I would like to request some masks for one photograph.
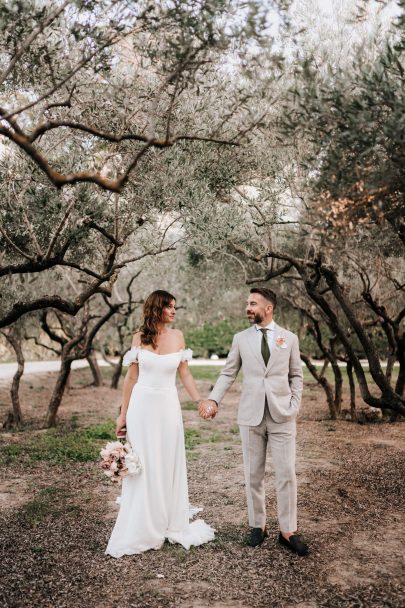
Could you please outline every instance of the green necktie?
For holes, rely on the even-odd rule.
[[[259,328],[262,333],[261,348],[261,352],[265,365],[267,366],[268,361],[270,357],[270,352],[267,339],[266,336],[266,332],[269,331],[265,328]]]

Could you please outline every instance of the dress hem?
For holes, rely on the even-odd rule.
[[[189,525],[189,529],[185,532],[181,532],[167,531],[164,537],[156,544],[149,547],[120,549],[111,551],[106,549],[105,554],[115,558],[118,558],[127,555],[140,554],[150,550],[160,550],[166,540],[172,544],[179,544],[187,551],[193,546],[199,546],[214,540],[216,530],[210,526],[202,519],[197,519]]]

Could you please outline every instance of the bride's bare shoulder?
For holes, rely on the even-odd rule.
[[[141,332],[136,332],[133,337],[132,342],[132,347],[137,347],[141,346]]]

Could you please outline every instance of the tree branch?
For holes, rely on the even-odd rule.
[[[49,244],[47,251],[45,255],[45,260],[49,259],[53,249],[57,240],[64,228],[71,212],[76,203],[76,200],[73,200],[66,210],[64,215],[60,223],[57,227],[53,236]]]
[[[83,225],[87,226],[94,229],[103,235],[105,238],[118,247],[119,247],[123,245],[123,241],[117,239],[104,228],[98,224],[93,220],[90,218],[84,218],[83,223]]]
[[[46,106],[43,111],[43,113],[45,113],[51,109],[57,107],[72,107],[72,103],[71,102],[74,91],[76,87],[76,84],[74,84],[68,94],[68,97],[63,101],[51,103]]]
[[[3,237],[12,249],[13,249],[23,257],[28,260],[32,263],[34,263],[35,258],[26,253],[17,246],[8,236],[1,225],[0,226],[0,233],[1,233]],[[9,270],[4,271],[4,269],[0,269],[0,276],[4,275],[5,274],[9,274]],[[6,269],[10,269],[13,265],[9,265]]]
[[[257,277],[246,280],[246,284],[250,284],[258,282],[265,282],[277,277],[283,275],[287,272],[292,268],[292,265],[289,261],[288,263],[282,266],[278,269],[274,271],[272,270],[271,270],[261,277]]]
[[[157,250],[158,251],[149,251],[139,255],[132,258],[129,258],[115,265],[115,268],[121,268],[126,265],[133,262],[138,261],[148,256],[153,256],[158,255],[165,252],[174,250],[176,249],[174,246],[170,245],[165,248]]]
[[[107,293],[111,293],[111,288],[102,287],[100,281],[94,281],[76,298],[72,301],[64,299],[57,295],[49,296],[45,296],[32,300],[25,301],[15,304],[9,312],[0,319],[0,328],[8,326],[15,322],[26,313],[47,308],[54,308],[70,315],[75,316],[89,298],[96,293],[102,292]],[[114,273],[110,279],[110,283],[114,281],[117,275]]]
[[[120,136],[99,132],[94,128],[67,122],[58,123],[58,126],[69,126],[115,143],[126,140],[133,140],[144,142],[145,146],[136,154],[123,173],[116,179],[110,179],[99,172],[83,171],[65,175],[53,168],[45,157],[33,144],[32,137],[26,135],[20,129],[8,128],[0,123],[0,133],[12,141],[26,153],[31,159],[47,176],[58,189],[68,184],[85,183],[93,183],[105,190],[119,193],[126,184],[132,171],[150,147],[162,148],[171,147],[180,141],[202,141],[222,145],[239,146],[238,142],[194,135],[182,135],[174,137],[167,141],[156,139],[150,140],[146,137],[138,134],[126,134]]]

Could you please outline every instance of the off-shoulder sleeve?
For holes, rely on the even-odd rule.
[[[186,349],[182,351],[181,363],[182,362],[186,361],[190,361],[192,360],[193,352],[191,349]]]
[[[123,366],[128,366],[132,364],[133,363],[138,363],[138,358],[139,350],[141,350],[137,347],[133,347],[124,355],[123,362]]]

